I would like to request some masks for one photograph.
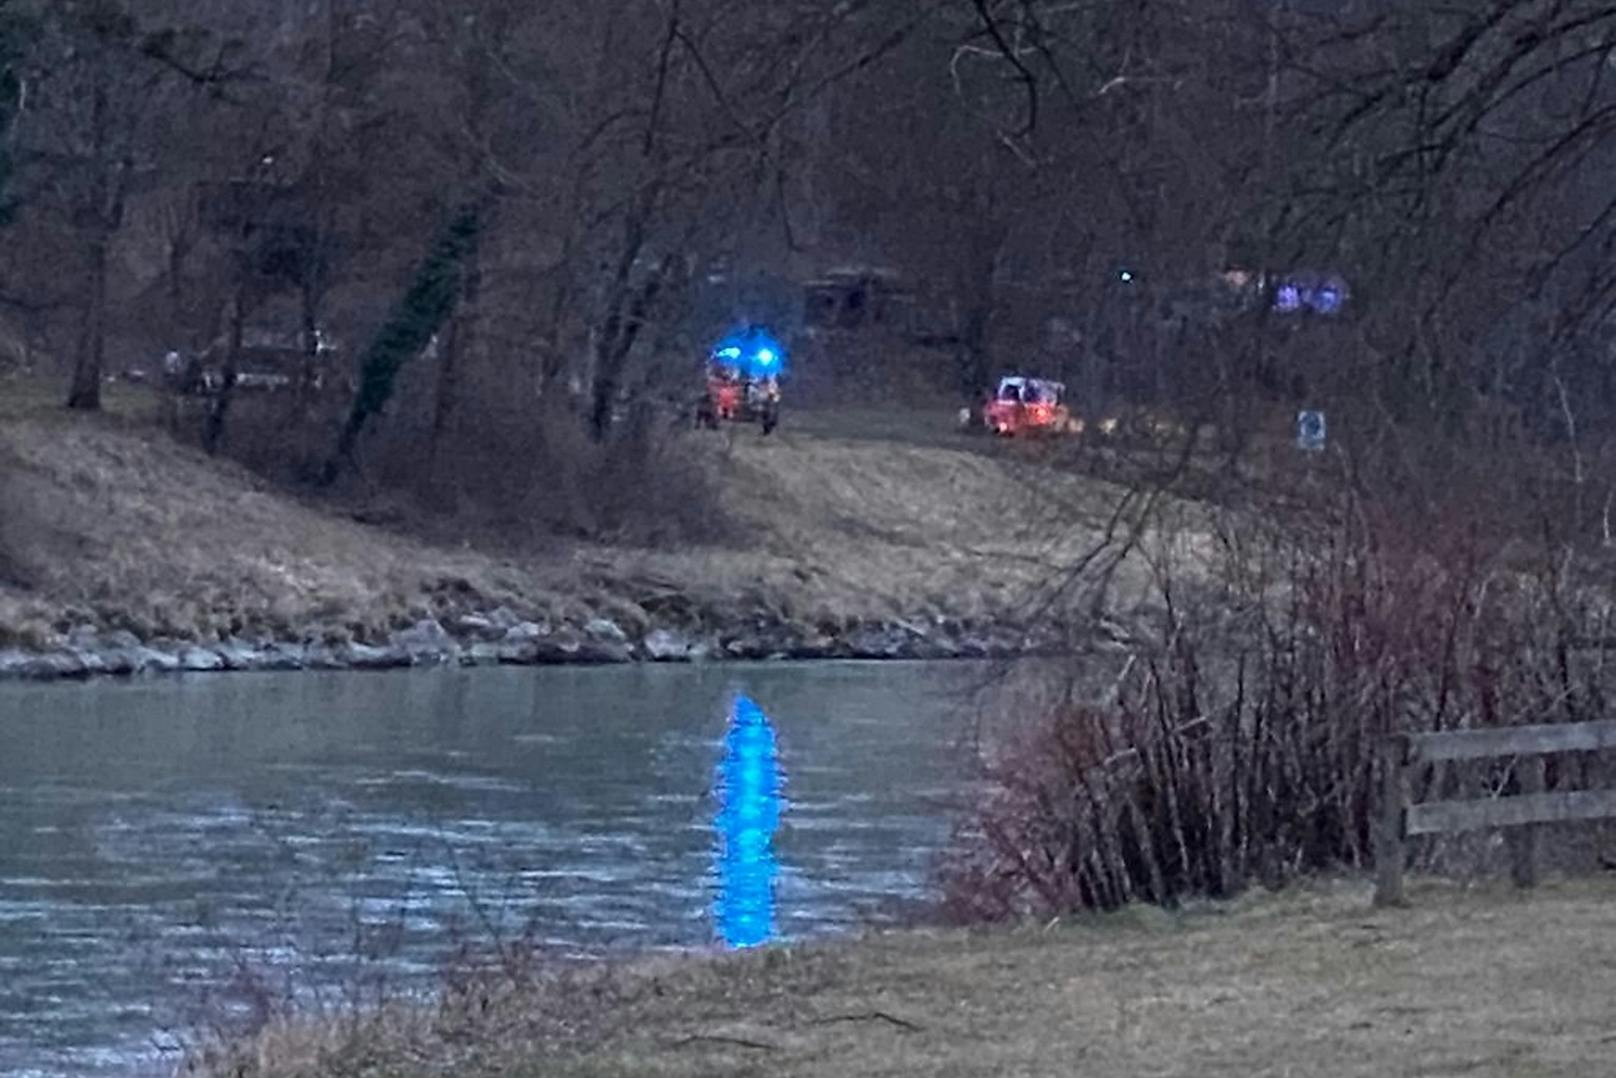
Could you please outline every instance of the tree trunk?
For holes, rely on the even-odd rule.
[[[223,441],[228,411],[231,405],[238,375],[246,308],[245,286],[238,286],[231,314],[229,343],[220,385],[208,412],[203,441],[205,450],[210,454],[216,453]]]
[[[121,215],[121,195],[114,198],[115,166],[108,161],[108,115],[109,99],[102,66],[96,65],[91,99],[90,133],[95,185],[90,204],[79,206],[79,224],[89,224],[88,261],[82,324],[75,361],[75,368],[67,403],[70,409],[95,411],[100,409],[105,329],[108,254],[112,234],[119,222],[115,214]]]
[[[956,358],[961,389],[971,401],[978,401],[987,392],[991,378],[989,346],[989,327],[995,301],[995,280],[1004,234],[1002,229],[990,228],[974,237],[965,276],[961,283],[960,296],[963,307],[959,329],[959,341]]]
[[[535,396],[542,397],[551,394],[562,381],[570,358],[563,350],[568,306],[573,305],[576,290],[568,267],[572,264],[575,245],[570,234],[565,242],[556,275],[549,313],[548,324],[536,373]]]
[[[319,314],[316,284],[308,276],[309,270],[305,266],[305,279],[300,290],[300,342],[302,354],[302,362],[294,395],[296,400],[299,414],[305,413],[312,399],[315,384],[319,376]]]
[[[181,326],[186,326],[183,278],[183,267],[187,253],[180,243],[171,240],[169,246],[166,273],[167,296],[169,310],[170,332],[175,334]],[[176,347],[180,344],[171,336],[169,347]]]
[[[604,440],[610,428],[613,402],[623,366],[639,327],[631,312],[625,310],[634,302],[633,269],[644,248],[646,230],[659,193],[659,184],[653,181],[645,186],[625,222],[622,245],[608,294],[606,313],[595,336],[591,385],[590,428],[596,440]]]
[[[101,390],[104,348],[104,330],[106,307],[108,238],[103,234],[96,237],[90,245],[83,318],[77,349],[74,374],[67,402],[69,409],[95,411],[101,408]]]
[[[321,371],[322,359],[320,352],[323,298],[325,293],[325,281],[318,251],[311,251],[306,256],[300,299],[302,365],[295,394],[297,413],[300,418],[308,416],[317,392],[322,386],[326,376],[333,373]]]
[[[980,405],[989,388],[992,374],[989,347],[991,321],[996,302],[996,283],[1001,255],[1008,236],[1008,227],[1000,215],[1002,211],[992,183],[992,162],[983,156],[976,175],[967,181],[959,194],[949,196],[950,208],[968,222],[959,231],[960,247],[950,281],[956,315],[955,373],[958,387],[972,407]]]
[[[670,271],[672,255],[635,291],[624,319],[609,326],[609,333],[603,332],[604,343],[598,358],[590,420],[591,430],[597,442],[605,439],[612,425],[615,401],[626,362],[658,296],[665,278]]]
[[[471,358],[475,344],[482,281],[481,234],[479,229],[469,237],[460,267],[459,286],[449,318],[440,359],[432,419],[429,456],[434,462],[458,410],[463,364]],[[462,54],[462,79],[466,96],[465,128],[473,147],[460,167],[473,190],[493,191],[489,165],[481,151],[485,143],[485,118],[492,95],[490,74],[493,64],[484,35],[498,27],[485,25],[473,32]]]
[[[449,322],[440,361],[434,405],[430,450],[434,458],[454,418],[459,402],[462,365],[475,346],[475,342],[481,287],[480,243],[475,235],[467,251],[459,300]]]

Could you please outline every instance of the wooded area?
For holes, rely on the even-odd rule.
[[[430,473],[446,460],[557,459],[626,438],[662,403],[688,394],[703,347],[734,323],[761,320],[801,342],[805,283],[836,266],[872,267],[905,283],[908,317],[849,357],[828,344],[803,364],[858,374],[900,353],[929,354],[938,388],[976,395],[1000,369],[1036,362],[1071,382],[1079,399],[1162,408],[1237,450],[1298,408],[1323,408],[1358,459],[1387,463],[1389,479],[1437,491],[1462,474],[1496,484],[1501,463],[1475,446],[1516,445],[1587,528],[1608,534],[1616,336],[1616,205],[1606,184],[1616,122],[1616,5],[1580,0],[1494,0],[1438,10],[1414,0],[952,0],[734,3],[730,0],[463,1],[423,0],[7,0],[0,8],[6,237],[0,264],[1,362],[59,376],[71,407],[96,409],[106,377],[157,377],[168,355],[210,357],[220,384],[188,435],[289,476],[330,478],[366,451],[377,474]],[[255,347],[303,355],[299,392],[241,411],[242,359]]]

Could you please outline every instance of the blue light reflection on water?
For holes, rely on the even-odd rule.
[[[718,936],[728,946],[739,948],[752,947],[767,942],[775,934],[775,886],[779,868],[773,843],[785,803],[774,729],[768,717],[751,697],[737,695],[732,704],[715,786],[719,809],[714,821],[717,894],[713,918]]]

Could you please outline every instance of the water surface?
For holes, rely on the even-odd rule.
[[[270,1006],[288,994],[338,1005],[344,988],[429,984],[454,945],[527,935],[562,954],[590,955],[631,948],[754,944],[845,929],[894,917],[901,900],[922,898],[959,781],[959,741],[968,724],[967,690],[983,673],[971,665],[833,664],[236,675],[77,685],[0,685],[0,1074],[66,1075],[126,1070],[204,1012]]]

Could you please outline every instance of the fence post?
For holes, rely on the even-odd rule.
[[[1408,741],[1401,735],[1390,735],[1381,746],[1379,756],[1381,787],[1380,821],[1377,829],[1375,853],[1377,876],[1374,903],[1378,907],[1404,906],[1405,817],[1408,789],[1407,767]]]
[[[1538,880],[1537,838],[1542,825],[1526,824],[1514,828],[1510,834],[1512,858],[1512,877],[1517,886],[1527,888],[1535,886]],[[1525,795],[1543,792],[1545,784],[1545,761],[1540,754],[1519,759],[1516,765],[1519,793]]]

